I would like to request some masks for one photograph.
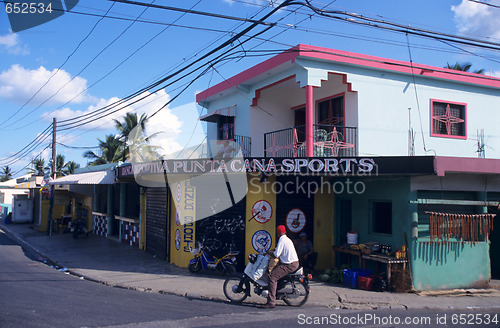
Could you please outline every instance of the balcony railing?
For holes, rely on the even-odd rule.
[[[314,124],[313,157],[352,157],[357,155],[357,128],[334,125],[326,125]],[[264,138],[264,155],[267,157],[306,157],[305,132],[305,125],[291,128],[265,133]]]

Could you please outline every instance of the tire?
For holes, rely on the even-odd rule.
[[[285,285],[280,291],[285,293],[282,299],[286,304],[290,306],[299,307],[303,305],[307,302],[309,295],[309,287],[304,282],[294,281],[288,281]],[[293,294],[287,294],[292,293],[293,290]]]
[[[188,268],[189,271],[193,273],[199,272],[201,269],[201,265],[199,261],[198,261],[194,263],[189,263]]]
[[[225,280],[223,286],[223,291],[226,297],[233,303],[240,303],[244,301],[249,295],[250,289],[250,285],[248,281],[249,280],[245,280],[241,289],[241,291],[236,292],[237,289],[240,283],[243,278],[235,277],[234,276]]]
[[[78,229],[76,227],[73,232],[73,238],[76,239],[77,239],[80,233]]]
[[[223,263],[224,268],[223,268],[225,275],[230,276],[235,276],[236,274],[236,269],[234,265],[230,263]]]

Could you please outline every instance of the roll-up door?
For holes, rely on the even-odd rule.
[[[162,259],[166,259],[167,255],[167,232],[168,234],[167,225],[167,188],[148,188],[146,198],[146,251],[157,256]]]

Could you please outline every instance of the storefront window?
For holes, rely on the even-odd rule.
[[[392,234],[392,203],[388,201],[373,201],[372,204],[372,232],[377,233],[388,234]]]

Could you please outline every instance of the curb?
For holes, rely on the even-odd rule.
[[[225,297],[216,295],[204,295],[197,292],[187,292],[171,291],[163,289],[153,289],[141,287],[129,286],[103,281],[62,266],[56,261],[47,256],[41,251],[31,245],[27,242],[19,235],[13,232],[4,225],[0,225],[0,229],[7,237],[11,239],[21,247],[36,257],[42,263],[52,267],[57,270],[71,275],[78,278],[101,284],[106,286],[143,292],[150,292],[176,296],[205,301],[211,301],[223,303],[230,303]],[[413,304],[409,305],[398,302],[393,304],[385,302],[364,302],[366,303],[350,302],[347,298],[339,303],[328,304],[330,301],[319,302],[317,301],[305,303],[310,306],[321,307],[339,310],[343,309],[354,310],[374,310],[381,309],[400,310],[419,309],[442,310],[465,310],[478,309],[482,310],[491,309],[500,309],[500,306],[495,306],[491,305],[485,306],[444,306],[434,306]],[[254,298],[252,303],[259,303],[260,298]]]

